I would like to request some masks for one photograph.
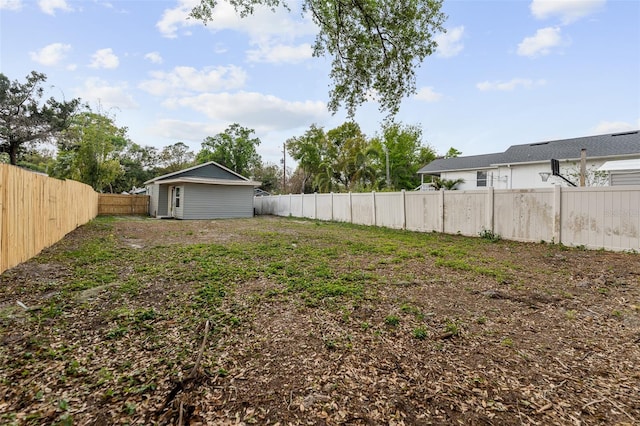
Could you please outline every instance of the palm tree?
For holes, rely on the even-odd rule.
[[[458,184],[464,183],[464,179],[460,178],[456,179],[442,179],[438,177],[433,179],[433,187],[437,190],[443,189],[448,190],[455,190]]]

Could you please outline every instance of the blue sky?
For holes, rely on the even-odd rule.
[[[182,140],[197,152],[203,139],[218,133],[234,122],[253,129],[262,142],[258,150],[265,162],[279,163],[283,140],[300,135],[314,123],[330,129],[346,121],[344,110],[334,115],[327,112],[329,59],[310,56],[316,28],[310,20],[300,15],[296,1],[291,2],[293,12],[260,10],[252,17],[242,20],[221,0],[215,20],[206,26],[186,17],[195,0],[0,0],[0,72],[21,82],[32,69],[47,74],[48,96],[79,98],[115,117],[117,125],[128,127],[130,139],[139,144],[162,147]],[[422,64],[417,75],[418,94],[404,100],[397,121],[423,127],[423,142],[442,154],[453,146],[467,155],[500,152],[514,144],[640,129],[640,2],[633,0],[532,0],[474,1],[444,0],[447,33],[438,35],[439,50]],[[383,116],[373,101],[357,111],[356,120],[368,136],[375,136]]]

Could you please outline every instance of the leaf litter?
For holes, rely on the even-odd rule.
[[[0,422],[4,424],[278,424],[349,425],[508,424],[543,425],[639,424],[640,418],[640,261],[638,254],[578,250],[557,245],[522,243],[400,231],[283,218],[265,217],[222,221],[163,221],[104,217],[76,230],[35,258],[0,275]]]

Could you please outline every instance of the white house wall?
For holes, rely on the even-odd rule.
[[[561,177],[551,176],[544,183],[539,172],[546,172],[551,173],[551,166],[549,161],[548,163],[519,164],[511,166],[504,165],[491,169],[480,169],[487,173],[486,187],[477,187],[477,170],[472,170],[445,172],[441,173],[441,178],[449,180],[464,179],[463,183],[457,185],[456,190],[468,190],[483,189],[490,186],[496,189],[522,189],[549,188],[556,185],[569,186]],[[602,178],[593,180],[594,173],[605,161],[589,160],[587,164],[588,186],[603,186],[607,184],[606,173],[599,172]],[[579,185],[579,161],[560,161],[560,173],[571,181]]]

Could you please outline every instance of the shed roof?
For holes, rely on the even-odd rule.
[[[162,184],[181,184],[188,183],[201,184],[214,185],[237,186],[245,186],[258,187],[262,184],[260,182],[249,180],[240,180],[220,179],[210,178],[192,177],[188,176],[186,177],[179,177],[166,179],[156,182]]]
[[[249,181],[249,179],[237,173],[214,161],[212,161],[201,164],[163,175],[154,178],[145,182],[145,186],[147,184],[163,182],[171,178],[186,177],[198,177],[212,179],[220,179],[228,181]]]
[[[640,170],[640,159],[628,159],[630,160],[625,160],[609,161],[605,162],[602,166],[597,169],[600,171],[631,171]]]
[[[451,171],[489,168],[501,165],[548,161],[553,158],[560,160],[576,160],[580,158],[581,150],[586,148],[588,157],[616,157],[635,154],[640,156],[640,135],[638,130],[630,132],[617,133],[540,142],[527,144],[513,145],[504,152],[499,153],[434,160],[420,169],[418,174],[430,174]]]

